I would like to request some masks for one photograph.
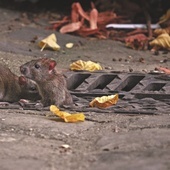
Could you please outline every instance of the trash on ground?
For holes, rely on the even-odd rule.
[[[105,108],[109,107],[116,104],[117,103],[119,98],[118,95],[119,94],[114,94],[116,95],[111,95],[107,96],[97,97],[91,101],[89,105],[92,107]]]
[[[126,46],[132,48],[132,49],[141,50],[147,49],[148,43],[148,37],[146,35],[142,34],[134,34],[136,35],[132,35],[125,38],[125,40]]]
[[[168,9],[166,13],[166,14],[163,15],[160,19],[159,24],[163,23],[170,19],[170,9]]]
[[[97,63],[90,61],[89,61],[78,60],[70,64],[70,69],[73,70],[82,70],[93,71],[102,70],[102,68],[100,64],[98,63]]]
[[[157,47],[158,49],[161,48],[166,49],[170,49],[170,35],[166,33],[162,33],[164,34],[160,34],[157,38],[150,42],[150,45],[153,47]]]
[[[44,39],[39,42],[38,44],[41,49],[42,52],[44,49],[45,48],[50,48],[56,51],[60,49],[60,47],[57,43],[57,39],[54,33],[50,35]]]
[[[105,26],[107,24],[114,21],[115,20],[120,20],[118,19],[122,17],[117,17],[116,13],[115,13],[112,11],[101,12],[99,13],[97,9],[95,7],[93,3],[91,3],[91,9],[89,12],[85,12],[79,2],[76,2],[72,4],[71,16],[65,17],[60,21],[54,21],[50,22],[52,25],[52,29],[56,29],[60,31],[60,33],[73,33],[74,31],[74,34],[79,35],[85,37],[89,36],[93,36],[101,39],[105,39],[107,35],[107,32]]]
[[[50,107],[50,111],[64,120],[65,122],[70,123],[81,122],[85,121],[85,115],[82,113],[75,113],[71,114],[67,112],[61,111],[56,107],[58,106],[52,105]]]
[[[152,17],[150,14],[151,12],[147,10],[148,2],[143,2],[142,7],[141,7],[140,3],[128,1],[116,1],[113,5],[114,12],[109,10],[105,11],[100,11],[96,8],[94,3],[91,3],[91,8],[89,11],[85,11],[79,2],[73,2],[70,16],[66,16],[60,21],[51,21],[50,24],[52,24],[51,28],[59,31],[62,33],[69,33],[77,35],[84,37],[95,37],[101,39],[111,39],[123,42],[127,45],[126,46],[136,50],[146,50],[150,49],[150,46],[156,49],[155,44],[158,35],[154,34],[159,31],[159,34],[166,33],[170,34],[170,27],[169,23],[170,15],[170,9],[161,17],[159,21],[157,20],[152,21],[156,24],[151,23]],[[143,13],[142,18],[143,19],[139,22],[146,21],[145,23],[136,23],[133,20],[135,15],[140,14],[138,13]],[[167,49],[169,40],[166,39],[164,43],[162,43],[158,46],[156,45],[158,47]],[[149,41],[156,39],[150,43]],[[140,21],[141,18],[138,16]],[[153,3],[151,1],[150,5]]]
[[[65,45],[67,49],[68,47],[69,49],[73,47],[75,45],[72,43],[68,43]]]
[[[145,24],[110,24],[106,25],[106,28],[110,28],[121,29],[147,29],[147,25]],[[151,28],[154,29],[160,28],[160,25],[158,24],[151,24]]]
[[[156,70],[161,71],[167,74],[170,74],[170,69],[163,67],[160,67],[156,68]]]

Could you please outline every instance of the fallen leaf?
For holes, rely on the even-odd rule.
[[[71,65],[70,63],[70,69],[73,70],[85,70],[89,71],[102,70],[102,68],[100,64],[90,61],[86,61],[88,62],[80,60],[79,60],[75,62],[74,61]]]
[[[160,35],[157,37],[157,38],[150,42],[150,45],[154,47],[155,46],[161,47],[162,48],[169,49],[170,47],[170,38],[169,34],[165,33]]]
[[[57,51],[58,49],[59,51],[60,47],[57,43],[57,39],[54,33],[50,35],[44,39],[39,42],[38,44],[41,49],[42,52],[44,48],[52,48],[52,49]]]
[[[118,94],[113,95],[107,96],[97,97],[91,101],[89,105],[92,107],[105,108],[109,107],[117,103],[119,96],[118,98]]]
[[[56,107],[58,106],[52,105],[50,107],[50,111],[61,118],[66,122],[71,122],[71,123],[83,121],[85,120],[85,115],[82,113],[75,113],[71,114],[63,111],[61,111]]]
[[[170,69],[162,67],[158,67],[160,68],[156,68],[157,70],[162,71],[167,74],[170,74]]]
[[[137,35],[132,35],[125,38],[125,40],[126,46],[132,48],[132,49],[141,50],[145,49],[148,43],[148,38],[143,34],[135,34]]]
[[[166,27],[168,28],[165,28],[161,29],[163,28],[157,29],[154,30],[154,34],[158,36],[158,35],[166,33],[170,35],[170,27]]]
[[[90,15],[90,22],[89,20],[90,24],[90,28],[93,29],[97,29],[97,25],[98,13],[97,8],[96,10],[95,8],[91,10]]]
[[[72,10],[76,12],[83,18],[89,21],[89,16],[85,13],[87,12],[84,12],[83,8],[82,8],[80,3],[78,2],[76,2],[72,4]],[[75,21],[78,19],[75,20],[75,18],[72,18],[73,23]],[[73,15],[72,13],[72,17],[76,14]]]
[[[84,121],[85,119],[85,117],[83,113],[74,113],[76,114],[72,114],[70,115],[65,117],[64,120],[66,122],[75,122]]]
[[[79,21],[80,22],[76,22],[68,24],[64,26],[60,29],[60,33],[65,34],[65,33],[74,32],[78,30],[79,30],[82,25],[83,24]]]
[[[167,14],[165,14],[161,17],[159,22],[158,23],[160,24],[168,20],[169,18],[170,20],[170,9],[165,13]]]

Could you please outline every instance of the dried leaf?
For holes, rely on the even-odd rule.
[[[85,13],[79,2],[75,2],[77,3],[73,3],[72,8],[73,10],[77,11],[78,14],[83,18],[89,21],[89,17],[86,13],[86,11]],[[74,21],[73,17],[72,20]]]
[[[170,20],[170,9],[166,12],[167,13],[163,15],[160,19],[159,24],[160,24],[168,20],[169,18]]]
[[[84,28],[79,29],[81,30],[76,31],[77,34],[83,36],[81,37],[85,37],[95,35],[99,33],[99,30],[97,29],[92,29],[84,27]]]
[[[68,116],[67,115],[64,119],[65,122],[72,122],[72,123],[80,121],[84,121],[85,119],[85,117],[83,113],[75,113],[77,114],[72,114]]]
[[[148,38],[143,34],[135,34],[137,35],[132,35],[125,38],[125,42],[127,47],[129,47],[133,49],[140,50],[145,49],[148,43]]]
[[[41,49],[42,52],[44,48],[52,48],[52,49],[57,51],[58,49],[59,51],[60,47],[57,43],[57,39],[55,35],[56,34],[52,34],[50,35],[44,39],[39,42],[38,44]]]
[[[109,107],[117,103],[119,96],[118,98],[118,94],[114,94],[116,95],[104,96],[100,97],[96,97],[95,99],[91,101],[89,105],[92,107],[105,108]]]
[[[95,8],[91,10],[90,15],[90,22],[89,20],[90,24],[90,28],[93,29],[97,29],[97,25],[98,13],[97,8],[96,10]]]
[[[157,70],[162,71],[167,74],[170,74],[170,69],[162,67],[158,67],[160,68],[157,68]]]
[[[73,22],[75,23],[71,23],[64,26],[60,29],[60,33],[64,34],[65,33],[73,32],[79,30],[82,25],[82,23],[80,22]]]
[[[170,27],[166,27],[168,28],[161,29],[163,28],[157,29],[154,30],[154,35],[155,33],[158,37],[158,35],[166,33],[170,35]]]
[[[157,38],[150,42],[150,45],[154,47],[154,46],[158,46],[162,48],[169,49],[170,47],[170,36],[166,33],[159,35]]]
[[[53,112],[53,113],[61,118],[66,122],[72,122],[70,123],[84,121],[85,119],[85,115],[82,113],[76,113],[72,114],[62,111],[59,110],[55,105],[51,105],[50,107],[50,111]]]
[[[88,62],[80,60],[79,60],[75,62],[74,61],[71,65],[70,63],[70,69],[73,70],[85,70],[89,71],[102,70],[102,68],[100,64],[90,61],[86,61]]]
[[[100,25],[104,25],[104,26],[109,23],[114,22],[115,19],[117,19],[117,17],[116,13],[115,13],[111,11],[106,11],[104,12],[100,12],[98,15],[97,24]]]

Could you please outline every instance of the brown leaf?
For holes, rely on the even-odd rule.
[[[118,16],[113,12],[108,11],[104,12],[100,12],[98,15],[97,24],[100,25],[104,25],[104,26],[109,23],[114,21],[114,19]]]
[[[97,97],[91,101],[89,105],[92,107],[105,108],[109,107],[117,103],[118,101],[118,97],[119,99],[118,94],[116,94],[114,95],[107,96]]]
[[[160,68],[156,68],[157,70],[162,71],[167,74],[170,74],[170,69],[162,67],[158,67]]]
[[[74,22],[78,22],[79,20],[79,16],[77,8],[76,3],[74,3],[72,4],[71,17],[71,21]]]
[[[125,38],[125,42],[127,47],[129,47],[133,49],[142,50],[140,49],[145,49],[148,43],[148,38],[143,34],[137,34],[135,35],[129,36]]]
[[[72,32],[79,30],[82,25],[82,23],[80,22],[74,22],[76,23],[71,23],[64,26],[60,29],[60,33],[64,33],[62,34]]]
[[[92,29],[84,27],[84,28],[79,29],[81,30],[76,31],[77,34],[82,36],[85,37],[97,34],[99,31],[98,29]]]
[[[86,11],[85,13],[79,2],[76,3],[73,3],[72,6],[72,8],[74,11],[73,17],[75,17],[75,12],[76,12],[82,17],[89,21],[89,17],[86,13]],[[75,18],[72,18],[73,20],[74,23]]]
[[[98,13],[97,9],[93,8],[90,13],[90,22],[89,20],[90,24],[90,28],[93,29],[97,29],[97,25]]]
[[[63,26],[64,25],[69,23],[69,19],[66,15],[61,21],[50,21],[49,23],[53,25],[48,29],[54,29],[55,30]]]

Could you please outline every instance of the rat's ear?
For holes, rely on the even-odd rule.
[[[25,85],[26,83],[26,78],[23,76],[19,76],[18,81],[19,85]]]
[[[54,69],[54,68],[56,65],[56,61],[52,60],[51,60],[49,64],[49,71]]]

